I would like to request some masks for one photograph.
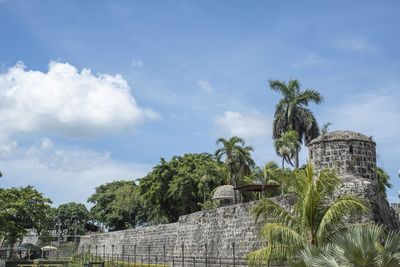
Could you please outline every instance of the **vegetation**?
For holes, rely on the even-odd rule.
[[[227,172],[225,166],[217,161],[213,155],[205,153],[200,154],[186,154],[182,157],[176,156],[169,161],[162,159],[158,165],[154,167],[150,173],[141,179],[139,188],[141,196],[143,197],[143,204],[147,213],[148,223],[155,224],[177,221],[179,216],[200,210],[205,199],[211,198],[211,190],[220,185],[226,183],[227,177]],[[204,178],[206,174],[207,179]]]
[[[95,220],[102,223],[111,230],[121,230],[129,228],[133,228],[141,224],[141,220],[144,212],[142,206],[141,199],[139,196],[138,189],[134,181],[116,181],[109,183],[107,183],[96,188],[95,192],[87,201],[94,204],[90,211],[90,216]]]
[[[4,237],[6,245],[13,244],[25,235],[28,229],[34,229],[39,233],[48,228],[48,222],[50,221],[49,214],[51,214],[50,199],[46,198],[39,192],[31,186],[24,187],[5,189],[0,189],[0,236]]]
[[[312,102],[319,104],[322,102],[323,98],[317,91],[310,89],[302,91],[300,89],[300,82],[297,80],[291,80],[287,83],[276,80],[270,80],[269,85],[272,90],[282,93],[282,98],[276,106],[273,124],[273,136],[274,140],[279,139],[285,132],[292,131],[296,131],[298,135],[298,141],[301,145],[303,142],[307,143],[319,135],[319,129],[318,124],[313,114],[308,108],[308,104]],[[298,168],[299,164],[298,156],[300,146],[295,153],[295,167]]]
[[[384,195],[382,196],[386,196],[386,188],[392,188],[392,184],[390,182],[390,177],[388,173],[383,169],[379,167],[376,168],[376,173],[377,177],[378,187],[379,191]]]
[[[215,155],[218,161],[221,161],[224,157],[224,162],[228,169],[230,178],[231,184],[235,187],[240,184],[242,179],[247,175],[250,175],[255,164],[255,163],[251,156],[253,149],[251,146],[246,146],[244,139],[234,136],[227,140],[223,138],[218,138],[217,144],[222,146],[216,150]]]
[[[57,208],[56,213],[56,220],[60,225],[60,230],[63,235],[67,235],[84,234],[85,224],[89,218],[89,212],[84,204],[80,203],[70,202],[68,203],[62,204]]]
[[[267,246],[249,254],[249,262],[252,264],[263,262],[267,263],[270,259],[283,258],[292,259],[297,255],[299,251],[310,245],[318,247],[328,243],[335,233],[344,227],[346,216],[355,215],[366,208],[360,200],[354,197],[348,196],[341,196],[334,201],[328,204],[328,200],[333,198],[333,194],[336,187],[340,184],[340,180],[333,172],[326,170],[322,171],[318,176],[315,174],[311,163],[309,163],[304,170],[299,170],[296,174],[295,180],[296,185],[294,193],[296,200],[292,213],[274,202],[270,199],[265,199],[255,207],[254,212],[257,221],[261,216],[269,219],[268,222],[262,229],[262,236]]]
[[[301,262],[295,266],[308,266],[312,267],[327,266],[337,267],[341,266],[352,267],[393,267],[400,266],[400,231],[390,231],[387,235],[382,227],[374,224],[365,224],[363,225],[354,225],[349,227],[345,232],[336,234],[331,243],[321,248],[314,246],[308,246],[301,254]]]

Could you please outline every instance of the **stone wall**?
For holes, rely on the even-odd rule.
[[[330,133],[325,136],[320,136],[309,143],[309,153],[310,159],[314,164],[317,171],[327,168],[335,169],[338,174],[339,175],[344,177],[349,176],[361,177],[371,179],[375,179],[376,157],[375,143],[370,138],[358,133],[347,131],[340,131]]]
[[[207,257],[223,257],[232,258],[233,252],[233,243],[235,243],[235,256],[239,258],[244,258],[250,252],[260,247],[260,230],[263,222],[255,223],[254,218],[251,213],[251,209],[255,206],[257,202],[249,202],[205,211],[201,211],[186,215],[180,217],[178,222],[174,223],[106,233],[89,235],[82,237],[80,243],[79,250],[96,254],[96,245],[98,255],[102,255],[104,250],[105,254],[128,254],[133,255],[136,244],[136,254],[140,254],[147,255],[149,247],[152,255],[163,255],[163,246],[165,245],[167,255],[173,255],[180,256],[182,253],[182,245],[184,245],[184,250],[185,256],[199,257],[203,257],[205,253],[205,246],[207,243]],[[293,197],[288,196],[274,198],[275,201],[281,205],[290,209],[294,202]]]

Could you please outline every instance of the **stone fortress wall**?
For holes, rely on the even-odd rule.
[[[254,218],[251,214],[251,209],[255,206],[257,202],[249,202],[205,211],[201,211],[179,217],[179,222],[126,230],[82,236],[79,246],[79,250],[96,254],[96,245],[98,255],[107,254],[129,254],[133,256],[136,244],[136,255],[140,254],[147,255],[149,247],[152,255],[163,255],[163,247],[165,244],[166,254],[180,256],[182,253],[182,245],[184,245],[185,256],[199,257],[203,257],[205,252],[205,246],[207,243],[207,257],[221,257],[232,258],[233,252],[233,243],[235,243],[235,256],[239,258],[245,258],[247,253],[260,247],[259,233],[263,222],[255,223]],[[294,204],[292,198],[288,197],[275,197],[274,200],[280,204],[289,207]]]
[[[370,213],[363,217],[363,221],[373,221],[377,223],[382,224],[389,229],[397,229],[399,225],[395,212],[390,206],[386,198],[378,189],[376,173],[376,145],[372,138],[356,132],[348,131],[336,131],[321,136],[313,140],[309,144],[309,156],[315,167],[317,172],[325,168],[329,168],[334,169],[343,181],[343,185],[337,190],[337,197],[344,194],[356,196],[364,199],[370,206]]]
[[[184,245],[185,255],[194,257],[199,256],[203,257],[206,243],[209,257],[232,257],[233,241],[235,245],[236,257],[245,257],[247,253],[260,247],[259,235],[262,223],[255,223],[251,211],[257,202],[249,202],[206,211],[202,211],[180,217],[178,222],[174,223],[86,236],[82,237],[79,248],[86,251],[90,248],[90,253],[95,253],[96,245],[99,256],[103,251],[110,255],[112,251],[116,254],[128,253],[133,255],[136,244],[136,254],[146,254],[150,245],[151,254],[162,255],[164,244],[168,255],[182,255],[182,244]],[[394,210],[390,207],[385,197],[378,190],[375,173],[376,161],[375,143],[370,138],[358,133],[346,131],[329,133],[314,140],[309,145],[310,159],[313,163],[317,171],[327,168],[334,168],[345,183],[337,191],[337,196],[344,194],[349,194],[361,197],[371,204],[371,212],[363,220],[381,223],[391,229],[398,228],[399,222],[396,217]],[[274,197],[275,201],[289,209],[294,202],[292,196]]]

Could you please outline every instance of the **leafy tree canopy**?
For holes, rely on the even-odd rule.
[[[6,243],[13,244],[23,237],[27,229],[35,229],[39,234],[48,227],[48,223],[49,219],[47,215],[51,214],[51,209],[50,204],[52,203],[50,199],[45,197],[32,186],[23,187],[6,189],[0,189],[0,235],[4,236]]]
[[[135,227],[140,223],[137,218],[140,211],[140,198],[137,192],[137,187],[134,181],[116,181],[104,184],[97,187],[94,194],[88,198],[88,202],[95,204],[91,209],[90,212],[91,217],[95,220],[102,223],[111,230],[121,230]]]
[[[227,179],[227,171],[223,164],[219,163],[212,154],[205,153],[200,154],[186,154],[183,156],[174,156],[169,162],[162,158],[158,165],[154,167],[152,171],[140,181],[140,192],[143,198],[145,208],[148,213],[149,223],[154,224],[159,223],[174,222],[182,215],[198,211],[201,209],[201,203],[206,199],[210,197],[212,189],[225,183]]]
[[[56,213],[56,219],[60,224],[61,232],[65,234],[69,234],[71,235],[75,233],[75,229],[77,234],[84,234],[84,226],[86,222],[89,218],[89,212],[84,204],[72,202],[68,203],[62,204],[57,208]]]

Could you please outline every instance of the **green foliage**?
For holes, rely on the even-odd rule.
[[[104,224],[111,230],[121,230],[129,228],[133,228],[142,223],[143,210],[140,196],[139,195],[138,188],[133,181],[116,181],[104,184],[97,187],[95,193],[89,197],[88,202],[95,204],[90,210],[90,214],[93,219]]]
[[[225,167],[221,164],[211,155],[206,153],[200,154],[185,154],[183,157],[175,156],[169,161],[162,159],[158,165],[153,168],[153,170],[140,181],[140,193],[143,198],[143,203],[148,215],[148,221],[152,224],[172,222],[176,221],[182,215],[198,211],[202,208],[201,204],[211,197],[211,190],[220,185],[224,184],[227,175]]]
[[[270,80],[269,85],[272,90],[280,92],[283,96],[276,106],[273,124],[273,137],[275,140],[281,137],[286,131],[297,131],[299,144],[305,142],[306,144],[319,135],[319,128],[316,120],[312,112],[308,108],[308,104],[311,102],[318,104],[322,103],[323,97],[316,91],[311,89],[307,89],[303,91],[300,90],[300,82],[297,80],[291,80],[287,83],[276,80]],[[298,169],[298,152],[297,150],[295,164]]]
[[[28,186],[24,187],[5,189],[0,189],[0,235],[4,237],[7,244],[12,245],[26,234],[26,229],[34,229],[39,233],[45,230],[48,226],[49,217],[48,216],[51,210],[50,206],[51,202],[50,198],[45,198],[42,193],[38,192],[33,186]]]
[[[76,234],[84,234],[84,227],[86,222],[89,218],[89,212],[84,204],[72,202],[62,204],[57,208],[56,213],[56,220],[60,225],[60,229],[63,234],[74,235],[76,230]]]
[[[330,244],[320,248],[313,246],[308,246],[301,254],[301,262],[294,266],[306,266],[315,267],[324,266],[369,267],[395,267],[400,266],[400,231],[392,231],[387,234],[381,226],[370,224],[352,225],[343,232],[336,233]]]
[[[329,200],[333,199],[335,188],[340,184],[340,180],[333,172],[326,170],[320,172],[318,176],[315,174],[311,163],[309,163],[305,169],[295,172],[296,179],[292,179],[295,184],[294,191],[296,202],[293,208],[293,212],[290,212],[270,199],[265,199],[253,209],[253,211],[257,221],[261,216],[268,220],[262,230],[262,236],[267,246],[249,254],[249,264],[255,264],[261,262],[268,262],[269,259],[280,258],[284,258],[293,259],[301,249],[304,249],[308,245],[321,246],[327,243],[331,239],[335,232],[339,231],[344,227],[346,219],[357,214],[361,211],[365,211],[366,209],[362,202],[357,198],[343,195],[329,204]]]
[[[218,161],[221,161],[224,157],[224,162],[229,172],[231,183],[235,187],[241,184],[244,177],[251,174],[252,170],[255,166],[255,163],[251,156],[253,149],[251,146],[246,146],[244,139],[234,136],[227,140],[223,138],[218,138],[217,145],[222,145],[216,150],[215,155]]]
[[[388,173],[383,169],[377,166],[376,171],[378,186],[378,188],[381,193],[386,197],[386,187],[388,188],[392,188],[392,184],[390,182],[390,177]]]
[[[296,154],[298,150],[300,145],[298,141],[298,136],[297,132],[293,131],[290,131],[283,133],[280,137],[274,140],[274,145],[276,152],[278,156],[282,157],[282,169],[284,169],[284,163],[286,162],[293,166],[291,159],[293,159]]]

